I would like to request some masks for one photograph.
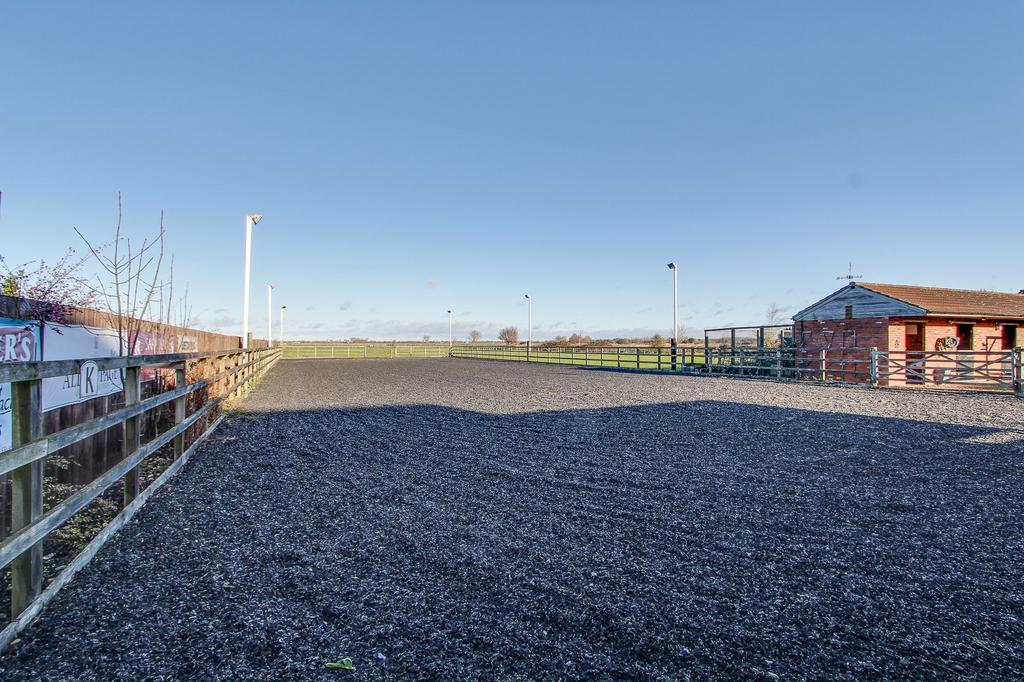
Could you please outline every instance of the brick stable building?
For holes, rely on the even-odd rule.
[[[899,352],[956,351],[992,352],[1010,350],[1024,344],[1024,294],[854,282],[794,315],[794,342],[797,348],[813,348],[830,350],[876,348],[881,351]]]

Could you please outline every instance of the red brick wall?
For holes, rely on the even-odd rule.
[[[821,349],[826,348],[837,349],[846,348],[865,348],[876,347],[880,350],[887,350],[890,346],[888,318],[856,318],[848,319],[794,322],[794,338],[798,347]]]
[[[846,350],[851,348],[864,349],[874,347],[881,351],[890,351],[895,362],[906,362],[906,323],[919,324],[923,335],[923,351],[930,352],[946,349],[940,346],[941,339],[956,335],[956,323],[948,319],[906,320],[899,318],[857,318],[794,322],[794,338],[798,351],[796,357],[797,365],[818,378],[822,368],[820,349],[827,349],[824,367],[826,378],[847,381],[869,381],[869,373],[867,360],[871,357],[866,350],[854,351]],[[1001,351],[1001,324],[990,321],[978,321],[973,326],[973,343],[971,347],[960,347],[957,351]],[[956,362],[929,359],[929,367],[938,371],[954,367]],[[891,378],[882,384],[894,385],[907,383],[900,378]],[[1021,331],[1019,326],[1016,343],[1021,343]]]
[[[797,348],[796,361],[797,365],[815,378],[821,378],[822,370],[827,380],[855,382],[868,382],[870,378],[870,347],[886,350],[889,344],[888,318],[854,318],[847,319],[798,321],[794,323],[794,337]],[[820,353],[822,349],[826,350],[824,365],[821,360]]]
[[[997,352],[1001,350],[1002,330],[1000,323],[989,321],[979,321],[973,324],[973,343],[971,347],[965,346],[959,347],[957,351]],[[931,319],[920,323],[924,334],[924,350],[929,352],[947,349],[939,344],[944,337],[956,336],[956,324],[946,320]],[[890,340],[889,349],[895,351],[905,351],[905,321],[901,319],[892,319],[889,336]]]
[[[860,348],[876,347],[880,351],[906,351],[905,320],[897,318],[858,318],[816,321],[794,322],[794,338],[798,347],[819,349],[829,347],[834,349],[855,347]],[[1001,324],[991,321],[979,321],[973,324],[973,347],[962,347],[959,351],[999,351],[1001,347]],[[956,336],[956,324],[944,319],[930,319],[926,321],[910,321],[922,326],[925,352],[940,350],[939,342],[943,337]]]

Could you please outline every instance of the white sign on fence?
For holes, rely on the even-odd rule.
[[[119,355],[119,343],[117,330],[87,327],[78,325],[63,325],[46,323],[44,330],[43,359],[48,361],[93,358],[115,357]],[[122,390],[120,370],[98,371],[93,363],[92,383],[83,390],[84,371],[79,374],[42,379],[42,407],[45,412],[93,398],[117,394]]]
[[[18,362],[38,360],[39,339],[38,328],[30,321],[0,317],[0,362]],[[0,386],[0,452],[8,450],[12,447],[11,385],[3,382]]]
[[[0,362],[20,362],[38,360],[70,360],[115,357],[122,353],[117,330],[76,325],[45,323],[40,330],[40,323],[0,317]],[[95,398],[117,394],[122,390],[121,370],[99,370],[95,362],[85,362],[79,373],[61,377],[50,377],[42,380],[42,411],[49,411]],[[151,354],[195,351],[199,340],[193,336],[167,335],[151,331],[138,333],[136,354]],[[11,389],[9,384],[0,384],[0,452],[11,449]],[[141,381],[148,381],[154,378],[156,371],[150,368],[142,370]]]

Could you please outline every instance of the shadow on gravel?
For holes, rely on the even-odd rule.
[[[1024,674],[1024,473],[1020,432],[706,401],[604,409],[516,414],[489,414],[427,405],[340,410],[257,412],[235,416],[200,454],[68,588],[3,663],[5,679],[224,679],[494,679],[744,677],[1018,677]],[[357,672],[328,671],[324,663],[351,657]]]

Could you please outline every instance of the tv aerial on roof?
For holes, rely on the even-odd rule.
[[[852,261],[848,267],[848,274],[836,277],[837,280],[847,280],[852,281],[858,279],[863,279],[863,275],[852,275]]]

